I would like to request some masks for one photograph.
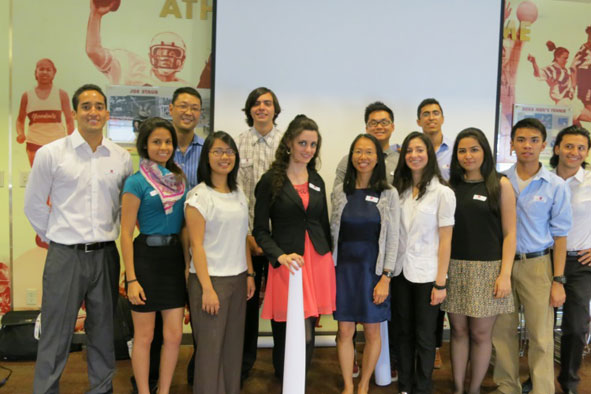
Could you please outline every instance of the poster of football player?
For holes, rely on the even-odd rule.
[[[86,37],[86,52],[89,58],[99,71],[105,75],[111,85],[178,86],[195,85],[178,76],[183,73],[183,69],[187,55],[187,46],[180,35],[171,31],[160,32],[154,35],[149,44],[142,53],[120,48],[110,49],[103,46],[101,38],[101,24],[103,17],[109,13],[114,13],[119,9],[120,1],[104,1],[90,0],[90,13],[88,21]],[[210,74],[209,58],[200,76],[200,80],[206,81],[210,78],[203,73]]]

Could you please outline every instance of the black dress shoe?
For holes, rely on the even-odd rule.
[[[532,391],[533,389],[533,384],[530,376],[526,381],[522,383],[522,394],[526,394]]]

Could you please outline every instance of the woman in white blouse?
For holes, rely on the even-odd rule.
[[[192,258],[188,278],[188,287],[195,342],[199,344],[196,351],[193,393],[214,394],[239,394],[240,385],[246,302],[253,295],[255,288],[251,257],[246,242],[248,227],[248,207],[245,195],[237,186],[236,178],[239,166],[239,157],[236,145],[231,136],[224,132],[218,131],[209,136],[204,143],[199,163],[198,176],[201,183],[190,191],[185,203],[185,219],[189,232]]]
[[[446,277],[450,256],[451,242],[455,208],[455,196],[441,176],[434,149],[429,139],[423,133],[412,132],[405,139],[402,145],[399,161],[394,176],[394,184],[400,196],[401,212],[400,241],[394,279],[392,284],[395,319],[399,325],[399,341],[400,347],[398,364],[399,392],[430,393],[432,386],[431,377],[434,363],[436,342],[435,335],[439,305],[446,297]]]

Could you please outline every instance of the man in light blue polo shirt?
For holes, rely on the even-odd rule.
[[[417,123],[422,129],[424,134],[428,136],[433,145],[437,158],[438,163],[441,173],[445,180],[449,180],[450,172],[450,165],[454,141],[449,139],[442,134],[442,125],[444,121],[443,111],[439,102],[434,98],[425,98],[419,105],[417,109]]]
[[[516,123],[511,132],[511,146],[517,157],[517,163],[506,172],[517,197],[517,245],[512,277],[515,312],[498,316],[493,333],[493,342],[496,352],[496,359],[493,378],[498,387],[496,392],[518,394],[522,392],[519,376],[519,346],[516,331],[518,324],[518,308],[524,306],[526,324],[529,336],[528,363],[533,386],[532,394],[554,393],[553,340],[553,308],[561,306],[565,302],[564,273],[566,254],[566,237],[572,225],[570,191],[564,180],[544,168],[539,161],[539,156],[546,145],[546,129],[538,119],[526,118]],[[553,248],[551,260],[549,248]]]

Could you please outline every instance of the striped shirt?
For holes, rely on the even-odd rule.
[[[576,68],[591,69],[591,45],[584,43],[575,55],[572,66],[576,69]]]
[[[187,178],[189,191],[198,184],[197,174],[197,170],[204,140],[195,134],[193,139],[184,153],[177,147],[174,158],[175,163],[181,167]]]
[[[250,129],[240,134],[237,142],[240,158],[240,166],[238,174],[238,184],[246,196],[248,201],[249,213],[249,233],[252,231],[254,212],[255,199],[254,194],[255,187],[261,177],[269,168],[275,157],[275,152],[281,140],[282,133],[275,127],[263,137],[253,126]]]
[[[574,96],[574,87],[572,82],[571,74],[568,69],[560,66],[555,62],[546,67],[542,68],[539,79],[547,82],[550,86],[550,98],[557,103],[564,99],[572,100]]]

